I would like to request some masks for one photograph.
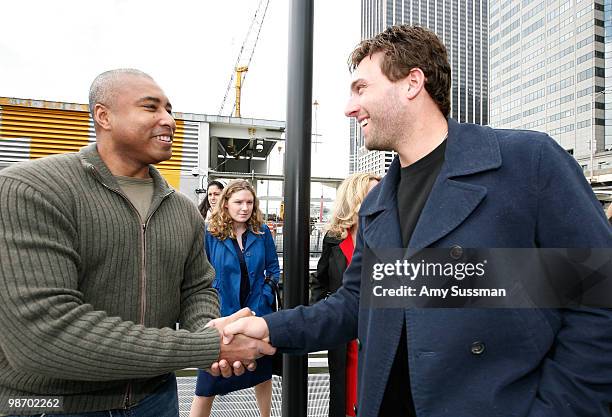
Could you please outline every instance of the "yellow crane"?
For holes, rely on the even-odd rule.
[[[241,97],[241,92],[243,75],[242,74],[248,71],[248,66],[242,66],[236,67],[236,71],[235,94],[235,117],[241,117],[240,107]]]
[[[235,110],[234,117],[241,117],[240,107],[241,95],[241,90],[243,86],[250,63],[251,63],[263,24],[270,0],[260,0],[240,50],[229,81],[225,93],[218,115],[223,115],[224,108],[228,103],[230,97],[229,93],[235,76],[235,101],[231,113]]]

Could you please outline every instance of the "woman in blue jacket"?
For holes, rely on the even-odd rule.
[[[280,270],[274,242],[270,231],[263,221],[254,189],[247,181],[237,180],[232,182],[224,189],[212,214],[206,233],[206,249],[209,260],[217,273],[213,286],[218,290],[221,306],[221,316],[227,316],[247,306],[259,316],[272,312],[273,294],[271,285],[265,282],[266,277],[278,283]],[[257,360],[257,370],[228,378],[215,377],[199,369],[195,395],[189,417],[209,417],[211,410],[214,396],[253,386],[261,416],[270,417],[272,388],[271,380],[272,364],[270,356]]]

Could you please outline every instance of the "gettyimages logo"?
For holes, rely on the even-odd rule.
[[[372,268],[372,279],[379,281],[390,276],[404,277],[413,281],[420,277],[424,278],[429,277],[451,278],[460,281],[466,278],[481,277],[485,276],[485,267],[487,263],[486,259],[481,262],[475,263],[449,263],[427,262],[422,259],[417,262],[411,262],[407,260],[397,260],[393,263],[375,263]]]

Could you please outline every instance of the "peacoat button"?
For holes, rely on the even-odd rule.
[[[356,339],[356,340],[358,351],[361,351],[362,349],[362,344],[359,338]]]
[[[479,341],[476,341],[472,343],[470,349],[472,354],[476,355],[480,355],[484,353],[485,349],[485,345],[483,342]]]
[[[250,252],[246,252],[245,255],[246,257],[247,255],[247,257],[251,255]]]
[[[453,245],[450,250],[450,255],[452,259],[456,260],[460,259],[463,254],[463,249],[461,246],[457,245]]]

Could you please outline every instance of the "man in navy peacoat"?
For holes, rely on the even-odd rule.
[[[526,131],[493,129],[483,126],[460,124],[448,118],[448,85],[438,80],[451,77],[444,48],[434,34],[422,28],[399,26],[390,28],[373,39],[364,41],[352,55],[355,74],[346,114],[360,121],[368,149],[395,150],[398,154],[381,183],[370,192],[360,210],[356,250],[341,287],[334,295],[315,305],[240,320],[225,327],[225,335],[241,333],[260,338],[269,337],[272,345],[284,352],[300,354],[327,348],[359,337],[358,416],[377,417],[390,406],[383,401],[404,327],[409,374],[401,376],[409,383],[409,392],[399,394],[412,396],[412,414],[421,417],[584,417],[609,416],[608,404],[612,401],[612,312],[606,309],[460,309],[370,308],[372,293],[360,293],[365,248],[402,248],[402,214],[398,210],[398,191],[401,169],[425,157],[445,141],[444,160],[411,235],[408,251],[430,248],[612,248],[612,232],[601,208],[576,161],[547,134]],[[409,62],[394,69],[394,59]]]

